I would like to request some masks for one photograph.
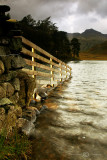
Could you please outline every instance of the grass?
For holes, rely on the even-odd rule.
[[[28,160],[28,159],[30,160],[31,158],[31,149],[32,151],[31,147],[31,145],[32,147],[31,142],[26,135],[22,134],[19,134],[15,129],[14,133],[10,134],[12,135],[8,137],[10,138],[6,138],[6,132],[4,131],[3,130],[0,136],[0,160]]]

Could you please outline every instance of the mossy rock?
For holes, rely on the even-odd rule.
[[[9,73],[5,74],[4,73],[1,77],[0,75],[0,83],[2,83],[10,81],[14,79],[14,77],[15,79],[17,75],[17,71],[9,71]]]
[[[28,74],[22,71],[18,71],[17,78],[19,78],[20,82],[20,86],[19,97],[19,104],[23,107],[28,107],[30,103],[30,100],[34,90],[36,83],[35,85],[35,80],[31,77],[28,76]]]

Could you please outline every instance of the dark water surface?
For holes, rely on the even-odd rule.
[[[33,155],[32,160],[107,160],[107,61],[82,61],[78,63],[70,62],[69,64],[72,68],[72,79],[68,80],[61,87],[61,85],[53,92],[45,103],[49,108],[49,110],[44,111],[38,118],[35,125],[36,129],[35,138],[33,142]]]

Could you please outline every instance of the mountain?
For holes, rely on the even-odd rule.
[[[67,36],[68,34],[68,39],[71,41],[72,38],[78,38],[78,39],[81,44],[81,51],[84,52],[82,51],[87,51],[95,45],[100,44],[107,40],[107,34],[103,34],[100,32],[93,29],[88,29],[86,30],[82,33],[68,33]]]
[[[98,45],[93,46],[88,52],[95,55],[96,54],[101,54],[107,56],[107,41],[104,42]]]

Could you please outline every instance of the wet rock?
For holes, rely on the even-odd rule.
[[[15,78],[16,78],[17,74],[17,71],[9,71],[9,73],[5,74],[4,73],[1,77],[0,75],[0,83],[7,82]]]
[[[36,111],[31,109],[27,109],[27,110],[23,112],[23,118],[25,118],[29,120],[30,121],[35,122],[36,120]]]
[[[40,113],[49,108],[45,105],[43,105],[40,109]]]
[[[0,86],[0,99],[5,98],[6,97],[6,93],[4,89]]]
[[[0,75],[3,74],[5,69],[4,66],[3,62],[0,60]]]
[[[13,58],[12,56],[11,63],[11,67],[14,69],[20,69],[25,67],[26,66],[26,62],[24,60],[21,56],[14,56]]]
[[[19,118],[16,122],[16,127],[20,130],[22,130],[22,127],[28,123],[28,120],[23,118]]]
[[[5,91],[6,92],[6,96],[7,98],[12,96],[14,93],[14,87],[8,82],[2,84],[1,85]]]
[[[16,78],[12,81],[12,85],[14,86],[15,91],[20,91],[20,82],[18,78]]]
[[[38,95],[43,99],[46,99],[47,95],[48,97],[47,90],[49,89],[45,88],[38,88],[37,91]]]
[[[13,104],[8,98],[4,98],[0,100],[0,107],[3,106],[11,104]]]

